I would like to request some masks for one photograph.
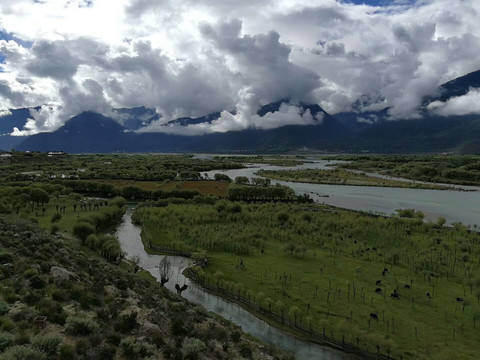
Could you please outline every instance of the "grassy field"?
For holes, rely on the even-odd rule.
[[[427,359],[476,358],[480,352],[480,306],[479,235],[458,223],[451,229],[429,223],[424,223],[418,218],[409,219],[374,217],[317,205],[242,204],[220,201],[215,205],[170,205],[165,208],[140,208],[133,217],[143,225],[146,238],[154,244],[190,252],[195,257],[208,256],[207,268],[197,270],[200,275],[232,292],[241,294],[284,317],[286,322],[299,323],[336,339],[358,345],[373,352],[379,351],[397,358],[412,359]],[[379,320],[372,319],[370,313],[375,313]],[[396,292],[399,298],[391,297]],[[383,268],[389,269],[382,275]]]
[[[340,168],[352,169],[369,172],[377,172],[387,175],[406,178],[414,180],[443,183],[462,185],[480,185],[480,156],[476,155],[431,154],[417,155],[348,155],[336,156],[330,159],[345,160],[349,162],[339,165]]]
[[[267,170],[259,171],[258,175],[267,177],[278,180],[309,183],[322,184],[365,186],[392,187],[404,188],[427,189],[437,189],[442,190],[453,189],[449,186],[408,182],[399,180],[387,179],[367,175],[363,173],[356,172],[340,169],[325,170],[317,169],[306,169],[304,170]]]
[[[153,181],[120,180],[110,179],[112,180],[94,180],[97,182],[110,184],[120,189],[129,186],[134,186],[144,190],[152,191],[159,190],[169,191],[174,190],[191,190],[200,192],[203,195],[209,195],[222,197],[226,197],[229,185],[227,182],[213,181],[167,181],[163,182]]]

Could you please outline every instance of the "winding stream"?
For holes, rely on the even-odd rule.
[[[165,286],[175,293],[174,287],[176,283],[180,285],[187,284],[189,288],[182,293],[183,297],[195,304],[201,305],[208,310],[216,313],[242,327],[242,330],[266,342],[271,343],[292,353],[299,359],[312,360],[332,360],[357,359],[353,356],[327,347],[321,346],[297,339],[271,326],[237,305],[204,291],[201,287],[182,275],[182,271],[191,263],[190,259],[177,256],[169,256],[173,271],[173,276]],[[155,278],[159,279],[159,274],[157,266],[164,256],[147,254],[140,237],[141,229],[131,223],[133,209],[129,209],[124,215],[121,224],[117,227],[116,235],[127,258],[132,259],[134,255],[138,257],[140,266],[151,273]]]

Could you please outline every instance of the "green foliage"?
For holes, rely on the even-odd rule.
[[[202,352],[206,349],[206,346],[204,342],[199,339],[195,338],[185,337],[182,343],[181,351],[185,359],[190,359],[194,360],[198,358]]]
[[[6,349],[14,344],[14,337],[10,333],[4,332],[0,332],[0,352],[2,352],[6,350]]]
[[[53,335],[48,335],[40,336],[36,335],[38,336],[33,337],[31,341],[31,345],[35,348],[43,352],[48,355],[51,355],[56,353],[59,345],[61,342],[61,338],[57,336]]]
[[[95,333],[99,331],[99,325],[94,321],[87,318],[79,317],[71,317],[67,319],[66,328],[65,328],[67,333],[73,335],[86,336]]]
[[[4,353],[0,355],[0,360],[46,360],[47,356],[42,352],[29,346],[23,345],[19,345],[17,346],[13,346],[8,348]]]
[[[86,240],[88,236],[95,233],[95,229],[94,226],[86,222],[82,221],[79,221],[73,228],[73,235],[74,235],[79,238],[82,242],[82,244]]]
[[[207,285],[245,298],[276,314],[276,320],[285,325],[299,326],[333,338],[340,343],[344,339],[353,345],[359,341],[360,346],[376,352],[374,340],[384,339],[378,343],[382,352],[390,351],[396,357],[411,358],[408,352],[415,326],[428,334],[425,347],[425,358],[437,351],[434,345],[444,342],[445,311],[452,315],[448,315],[448,325],[460,329],[463,323],[462,349],[475,347],[474,312],[480,302],[476,296],[479,259],[478,235],[461,224],[455,224],[451,229],[424,222],[419,212],[406,210],[408,217],[386,217],[341,210],[326,206],[306,204],[241,203],[242,213],[231,213],[226,210],[232,203],[222,200],[213,205],[201,204],[171,204],[166,208],[138,208],[134,215],[143,228],[144,237],[156,246],[185,250],[208,257],[208,266],[196,270],[200,280]],[[188,336],[185,322],[179,322],[174,324],[176,336]],[[368,325],[369,313],[377,313],[380,321]],[[288,214],[288,226],[279,226],[279,219]],[[400,294],[398,299],[389,296],[396,290]],[[364,335],[370,332],[379,335],[370,338]],[[463,303],[456,302],[456,297],[465,298]],[[383,268],[388,268],[389,272],[382,275]],[[381,288],[382,294],[375,293],[376,288]],[[244,265],[243,269],[239,267],[240,259]],[[460,346],[458,332],[456,346]]]
[[[59,347],[59,349],[60,359],[65,360],[70,360],[75,359],[77,358],[76,353],[75,347],[74,346],[70,344],[62,343]]]

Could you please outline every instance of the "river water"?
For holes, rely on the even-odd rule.
[[[425,190],[421,189],[354,186],[315,184],[301,183],[273,180],[272,183],[277,183],[288,186],[298,194],[307,194],[313,199],[318,202],[349,209],[366,211],[379,214],[391,215],[398,209],[412,208],[423,212],[427,220],[436,221],[440,216],[444,216],[449,224],[456,222],[461,222],[466,225],[480,225],[480,187],[460,186],[469,191],[451,190]],[[221,171],[212,171],[205,173],[212,179],[215,173],[223,173],[233,179],[238,176],[245,176],[249,178],[260,176],[254,174],[261,169],[268,170],[313,169],[329,169],[334,162],[327,160],[312,160],[299,166],[289,167],[282,167],[263,164],[249,164],[247,168]]]
[[[201,287],[182,275],[183,270],[191,263],[190,259],[177,256],[168,256],[174,273],[166,287],[175,293],[175,284],[183,285],[187,283],[188,287],[181,295],[193,303],[201,305],[208,310],[216,313],[242,327],[243,331],[249,333],[266,342],[271,343],[294,354],[297,359],[314,360],[332,360],[357,359],[353,356],[327,347],[321,346],[297,339],[267,324],[239,306],[214,295],[205,292]],[[116,235],[127,258],[131,259],[136,256],[139,260],[139,266],[150,272],[155,278],[159,279],[158,264],[164,256],[147,254],[141,240],[141,229],[133,224],[131,220],[133,209],[129,209],[124,215],[121,224],[117,227]]]

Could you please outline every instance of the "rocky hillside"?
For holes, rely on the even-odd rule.
[[[290,356],[243,333],[239,327],[226,320],[216,317],[163,288],[159,284],[134,273],[125,266],[114,265],[81,247],[77,241],[51,236],[38,229],[36,225],[11,216],[1,216],[0,224],[0,360],[15,359],[103,359],[263,359],[288,359]]]

